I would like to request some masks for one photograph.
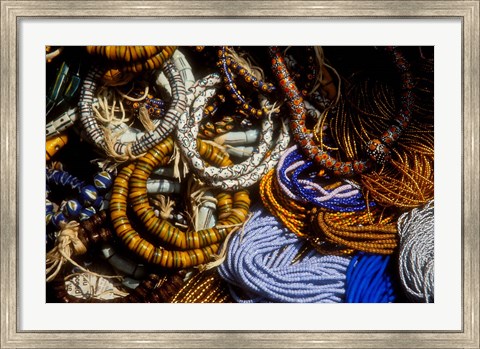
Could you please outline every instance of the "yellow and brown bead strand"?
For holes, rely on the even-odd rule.
[[[223,204],[221,214],[224,218],[220,220],[215,227],[196,232],[192,231],[185,233],[173,226],[169,222],[156,217],[152,208],[149,203],[146,188],[146,180],[153,169],[161,163],[166,156],[173,151],[173,141],[170,137],[150,151],[138,161],[137,165],[132,164],[122,169],[115,182],[110,206],[113,224],[117,232],[126,246],[149,262],[168,267],[186,267],[205,263],[218,249],[218,245],[228,234],[234,226],[243,223],[249,212],[250,199],[247,191],[240,191],[233,194],[231,206]],[[126,214],[128,196],[134,212],[144,224],[149,233],[157,237],[163,242],[180,250],[178,251],[168,251],[163,248],[158,248],[143,238],[132,228]],[[206,159],[217,165],[225,163],[229,166],[228,157],[218,155],[211,145],[205,147],[205,152],[211,156]],[[231,207],[230,214],[227,215],[227,209]],[[224,196],[223,200],[228,200],[229,196]]]
[[[232,130],[235,126],[235,120],[233,116],[227,115],[220,116],[220,120],[219,118],[216,122],[214,119],[218,110],[222,104],[224,104],[226,100],[224,94],[216,94],[213,99],[212,97],[204,109],[205,121],[200,124],[199,131],[199,137],[207,139],[212,139],[218,136],[220,136]]]
[[[111,61],[116,61],[125,63],[136,62],[141,60],[145,60],[157,54],[163,50],[164,46],[120,46],[87,46],[86,49],[89,54],[95,55],[99,55]]]
[[[196,249],[184,251],[168,250],[162,247],[157,247],[145,239],[133,228],[127,215],[127,208],[128,186],[129,179],[135,167],[134,163],[122,169],[115,180],[110,203],[110,211],[112,223],[117,235],[128,249],[149,263],[156,264],[168,268],[186,268],[205,263],[218,251],[219,244],[208,246],[201,249]]]
[[[102,80],[107,86],[118,86],[126,84],[130,81],[137,75],[143,72],[159,69],[165,61],[171,57],[177,48],[176,46],[87,46],[87,52],[93,55],[98,55],[104,58],[110,65],[103,75]]]

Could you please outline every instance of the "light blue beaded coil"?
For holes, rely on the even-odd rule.
[[[346,278],[347,269],[350,261],[350,257],[322,255],[313,250],[303,253],[301,259],[297,260],[297,256],[305,247],[305,242],[282,226],[275,217],[271,216],[262,208],[257,208],[253,210],[253,216],[246,225],[231,237],[227,248],[225,261],[218,268],[220,276],[229,283],[230,292],[235,301],[245,303],[263,302],[314,303],[334,303],[343,302],[345,298]]]

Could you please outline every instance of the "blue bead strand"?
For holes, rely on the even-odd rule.
[[[327,190],[322,187],[321,183],[317,183],[318,179],[316,172],[314,162],[306,160],[296,145],[287,150],[280,160],[277,166],[277,176],[280,186],[286,195],[290,197],[291,199],[305,203],[309,203],[328,210],[344,212],[361,211],[366,210],[366,204],[362,194],[359,189],[345,181],[345,184],[332,190]],[[322,182],[328,183],[329,178],[325,177]],[[370,202],[370,207],[376,206],[374,202]]]
[[[77,198],[73,198],[66,201],[61,205],[61,209],[57,212],[52,212],[48,211],[49,206],[47,201],[47,211],[46,215],[47,225],[49,220],[58,228],[72,219],[78,219],[82,221],[87,219],[94,215],[101,206],[103,202],[103,196],[99,193],[105,193],[110,189],[112,182],[111,176],[106,172],[100,172],[94,178],[94,185],[90,185],[65,171],[55,170],[46,168],[47,192],[47,198],[51,191],[50,186],[53,185],[63,187],[68,191],[68,187],[73,192],[77,194]]]

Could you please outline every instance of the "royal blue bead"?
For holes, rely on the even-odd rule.
[[[50,200],[46,199],[46,213],[49,214],[47,213],[52,213],[53,215],[54,211],[54,206],[52,202]]]
[[[95,175],[94,179],[93,180],[95,186],[98,190],[99,192],[103,192],[103,193],[109,190],[112,185],[113,181],[110,174],[106,171],[102,171]]]
[[[67,215],[71,218],[77,218],[80,213],[83,207],[78,200],[74,199],[70,199],[65,206],[65,210]]]
[[[92,205],[92,207],[98,210],[101,206],[103,202],[103,197],[99,195],[95,201]]]
[[[61,225],[64,224],[68,223],[68,221],[63,213],[64,212],[59,211],[53,215],[51,220],[53,225],[57,227],[57,228],[61,228]]]
[[[89,206],[93,204],[97,199],[98,195],[98,193],[94,186],[90,185],[85,185],[87,186],[82,187],[80,191],[80,199],[83,203],[85,206]]]
[[[47,199],[46,200],[46,224],[48,224],[51,220],[54,214],[54,206],[52,202]]]
[[[93,216],[96,212],[96,210],[92,207],[88,207],[84,208],[80,211],[79,218],[80,221],[86,220]]]

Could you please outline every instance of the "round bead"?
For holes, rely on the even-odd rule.
[[[80,221],[86,220],[93,216],[96,212],[95,208],[91,207],[88,207],[84,208],[80,211],[79,218]]]
[[[80,198],[83,203],[85,206],[89,206],[93,204],[97,199],[98,195],[98,193],[94,186],[90,185],[89,185],[82,187],[82,188],[80,192]]]
[[[94,179],[93,179],[95,187],[99,192],[104,192],[108,191],[111,187],[113,182],[111,176],[108,172],[104,171],[102,171],[95,175]]]
[[[64,224],[68,223],[68,221],[63,213],[64,212],[59,211],[52,216],[51,220],[55,227],[60,228],[62,224]]]
[[[71,218],[75,218],[78,217],[79,214],[83,207],[82,206],[79,201],[75,199],[70,199],[65,206],[65,210],[67,215]]]
[[[95,201],[94,203],[93,201],[92,207],[96,209],[99,209],[101,206],[103,202],[103,197],[99,195]]]
[[[374,161],[381,165],[385,163],[390,160],[391,156],[389,148],[379,140],[375,139],[368,142],[366,152],[369,157]]]
[[[52,202],[50,200],[46,199],[46,224],[48,224],[51,220],[54,214],[54,206]]]

